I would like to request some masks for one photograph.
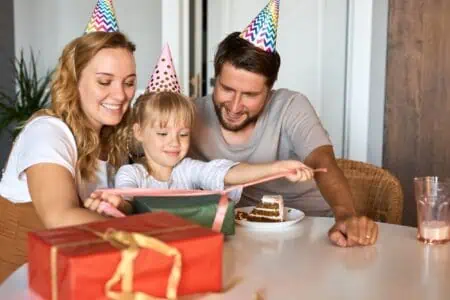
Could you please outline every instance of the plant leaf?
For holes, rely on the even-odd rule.
[[[13,60],[14,72],[14,77],[16,84],[16,92],[14,96],[10,96],[4,91],[0,91],[0,128],[0,132],[8,128],[9,125],[14,122],[17,123],[12,133],[15,135],[20,131],[22,127],[33,113],[48,106],[50,97],[49,87],[53,71],[46,72],[43,76],[39,76],[37,70],[37,60],[31,48],[30,51],[30,58],[27,64],[24,55],[23,48],[18,56]]]

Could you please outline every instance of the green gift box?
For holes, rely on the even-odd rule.
[[[210,195],[194,195],[172,196],[135,196],[132,202],[133,204],[134,213],[156,212],[165,211],[197,223],[205,227],[211,228],[212,226],[219,206],[220,194],[212,194]],[[222,225],[221,232],[226,235],[233,235],[235,232],[234,209],[234,201],[229,201]]]

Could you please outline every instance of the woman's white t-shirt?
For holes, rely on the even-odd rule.
[[[1,179],[0,184],[0,195],[5,198],[13,202],[30,202],[31,198],[28,188],[26,175],[25,171],[32,166],[41,163],[53,163],[66,168],[77,182],[77,188],[80,199],[85,200],[95,189],[109,187],[113,184],[113,180],[108,180],[107,162],[98,160],[98,168],[96,174],[96,182],[80,182],[76,180],[76,164],[78,157],[77,149],[75,139],[69,127],[61,120],[55,117],[47,116],[42,116],[34,119],[27,124],[15,141]],[[41,175],[45,178],[45,173]]]

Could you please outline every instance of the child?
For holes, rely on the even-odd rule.
[[[169,51],[169,55],[163,56],[159,59],[167,68],[157,66],[147,91],[137,99],[132,112],[129,124],[132,138],[131,148],[140,148],[144,155],[138,163],[122,166],[118,171],[115,178],[115,188],[122,188],[189,189],[218,190],[224,190],[226,186],[242,184],[282,172],[298,170],[285,177],[292,182],[309,180],[313,178],[313,170],[296,160],[277,161],[272,163],[262,164],[255,164],[239,163],[223,159],[219,159],[208,162],[203,162],[186,157],[190,143],[190,131],[194,124],[195,112],[195,105],[191,100],[179,93],[179,86],[174,73]],[[119,196],[105,195],[98,193],[93,193],[85,203],[87,207],[102,214],[103,210],[99,203],[104,199],[125,213],[129,212],[130,205]],[[242,189],[238,189],[229,193],[228,197],[235,201],[240,199]],[[165,82],[158,81],[162,77]]]

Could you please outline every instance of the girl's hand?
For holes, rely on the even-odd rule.
[[[300,182],[310,180],[314,178],[314,170],[299,161],[295,160],[285,160],[283,161],[279,161],[275,162],[275,166],[278,172],[283,172],[290,171],[293,173],[286,176],[287,179],[292,182]]]
[[[102,204],[102,202],[106,202],[111,206],[123,212],[125,207],[125,202],[120,195],[112,195],[104,192],[98,191],[94,191],[84,202],[84,206],[89,209],[103,215],[111,216],[106,209],[107,205]]]

